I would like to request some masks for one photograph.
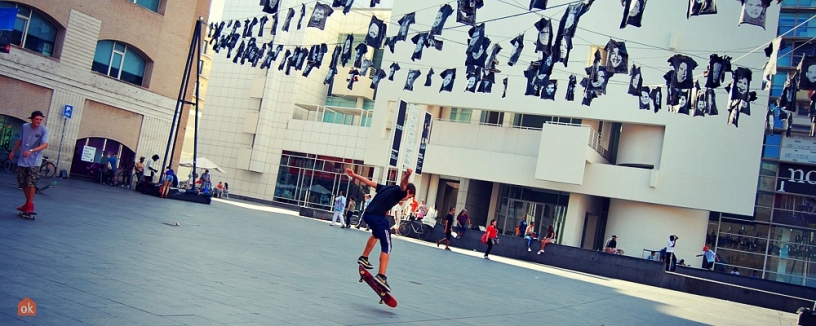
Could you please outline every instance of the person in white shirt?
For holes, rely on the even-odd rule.
[[[344,219],[344,214],[346,206],[346,199],[343,191],[340,191],[338,196],[334,198],[333,212],[334,210],[331,226],[335,226],[335,222],[339,219],[340,224],[341,228],[344,224],[345,226]]]
[[[666,254],[667,252],[666,261],[666,271],[675,271],[677,262],[676,257],[674,253],[676,242],[679,238],[675,235],[670,235],[669,240],[666,247]]]

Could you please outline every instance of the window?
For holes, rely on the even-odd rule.
[[[203,73],[204,69],[204,65],[205,65],[203,60],[199,60],[198,70],[199,74]]]
[[[143,82],[146,62],[133,48],[123,43],[108,40],[98,41],[92,66],[92,70],[133,84],[141,86]]]
[[[472,109],[451,108],[450,120],[454,122],[460,122],[469,123],[471,119]]]
[[[25,6],[6,2],[0,2],[0,8],[17,8],[18,12],[12,35],[11,43],[16,45],[49,57],[53,56],[54,47],[56,39],[58,28],[53,24],[44,16],[40,14],[33,9]]]
[[[492,125],[502,125],[504,116],[504,112],[488,111],[482,111],[480,121],[481,124]]]
[[[778,36],[788,32],[796,26],[808,20],[814,14],[805,12],[794,13],[788,12],[780,13],[778,29]],[[816,36],[816,22],[811,20],[784,36],[808,37],[812,37]]]
[[[150,10],[158,13],[159,6],[160,0],[128,0],[140,6]]]

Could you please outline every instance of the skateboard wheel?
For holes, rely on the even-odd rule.
[[[380,292],[380,296],[384,296],[383,297],[387,294],[384,292]]]
[[[361,274],[359,275],[365,275],[365,272],[363,271],[358,272]]]
[[[361,282],[362,284],[363,280],[362,277],[361,279],[360,277],[359,282]]]
[[[384,303],[381,299],[379,302],[379,304],[383,304]]]

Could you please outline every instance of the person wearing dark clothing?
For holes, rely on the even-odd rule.
[[[455,207],[451,207],[448,213],[445,218],[444,230],[445,238],[441,239],[436,242],[438,248],[440,243],[444,241],[446,245],[445,250],[451,251],[450,250],[449,246],[452,235],[453,216],[455,213]]]
[[[390,292],[390,287],[387,282],[386,273],[392,247],[391,244],[391,237],[390,224],[385,215],[388,210],[401,201],[411,199],[416,195],[416,188],[414,184],[408,182],[413,170],[409,168],[403,174],[399,185],[387,186],[372,181],[367,178],[354,173],[351,169],[347,168],[345,173],[354,180],[358,180],[370,187],[375,187],[376,191],[376,195],[367,206],[364,215],[365,222],[371,229],[372,234],[367,241],[366,245],[362,254],[356,261],[366,269],[374,269],[368,260],[368,256],[378,241],[381,245],[380,263],[378,274],[374,277],[377,282]]]
[[[469,216],[467,214],[467,209],[464,209],[458,214],[457,219],[457,226],[458,234],[457,238],[462,238],[470,222]]]

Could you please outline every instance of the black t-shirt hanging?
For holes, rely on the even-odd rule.
[[[573,3],[569,5],[564,14],[559,24],[559,30],[558,34],[561,36],[573,37],[580,18],[584,14],[588,11],[590,7],[594,0],[591,0],[587,3]]]
[[[395,37],[391,36],[393,37],[386,37],[385,42],[385,46],[387,46],[389,50],[392,54],[394,53],[396,41],[397,41]]]
[[[353,63],[353,67],[356,68],[361,68],[363,56],[368,52],[368,47],[365,43],[360,43],[355,49],[356,51],[355,60]]]
[[[605,47],[606,53],[606,64],[607,70],[616,73],[628,73],[628,53],[624,42],[617,42],[610,39]]]
[[[365,39],[365,43],[375,49],[379,49],[382,45],[382,41],[386,34],[386,26],[383,21],[372,15],[371,20],[369,26],[368,32]]]
[[[486,59],[488,54],[487,50],[491,42],[489,38],[483,37],[478,45],[472,47],[470,52],[467,54],[467,58],[465,61],[465,66],[475,66],[480,68],[484,68]]]
[[[442,79],[442,83],[441,83],[439,92],[441,93],[442,91],[451,92],[453,88],[456,74],[456,69],[446,69],[439,75]]]
[[[352,7],[354,0],[334,0],[331,7],[338,8],[342,7],[343,9],[343,14],[345,15],[349,13]]]
[[[651,92],[650,96],[651,98],[654,111],[656,114],[662,107],[662,92],[660,87],[655,87]]]
[[[430,34],[426,33],[419,33],[412,37],[411,40],[415,45],[411,58],[412,61],[418,60],[422,58],[422,53],[425,47],[427,47],[427,40]]]
[[[638,96],[639,100],[639,109],[644,110],[650,110],[651,108],[651,95],[650,88],[647,86],[643,86],[639,88],[639,92]]]
[[[291,21],[295,14],[295,10],[293,8],[289,8],[289,9],[281,30],[287,32],[289,31],[289,28]]]
[[[315,6],[311,17],[306,27],[311,27],[321,29],[319,30],[324,30],[328,17],[332,15],[334,10],[330,6],[318,2]]]
[[[539,71],[538,73],[540,78],[543,75],[548,77],[544,77],[545,80],[541,81],[540,86],[544,86],[544,82],[551,76],[554,64],[553,58],[552,54],[545,54],[543,59],[540,62]]]
[[[708,111],[706,99],[706,92],[698,89],[696,95],[692,104],[692,116],[705,116]]]
[[[345,67],[347,63],[351,60],[353,45],[354,38],[352,34],[348,34],[343,44],[342,51],[340,58],[340,62],[343,67]]]
[[[493,44],[493,46],[490,51],[485,62],[485,69],[491,72],[501,72],[495,67],[498,63],[498,59],[497,58],[498,54],[502,49],[502,47],[497,43],[498,44]]]
[[[368,75],[370,68],[374,65],[373,61],[372,61],[368,59],[364,59],[362,63],[361,68],[360,70],[362,75]]]
[[[510,57],[507,63],[509,67],[515,65],[519,58],[524,46],[523,43],[524,34],[521,34],[516,37],[510,41],[511,45],[513,46]]]
[[[670,86],[681,89],[691,89],[693,86],[693,70],[697,67],[697,63],[691,58],[684,55],[676,54],[666,61],[674,68],[674,78],[671,82]]]
[[[706,103],[707,114],[713,116],[718,115],[718,112],[716,102],[716,97],[714,89],[707,88],[705,91],[705,95]]]
[[[272,24],[270,28],[270,31],[272,35],[277,35],[277,30],[279,14],[274,14],[272,17]]]
[[[352,90],[353,88],[354,83],[358,81],[358,77],[360,74],[358,70],[357,69],[353,69],[349,71],[349,77],[347,80],[348,82],[347,89]]]
[[[265,14],[259,21],[260,24],[259,29],[258,37],[263,37],[264,33],[265,24],[268,22],[269,19]]]
[[[534,24],[535,27],[538,31],[535,45],[536,45],[535,53],[541,52],[546,53],[551,53],[551,49],[553,36],[552,25],[549,19],[542,18]]]
[[[716,4],[716,0],[689,0],[687,16],[687,19],[692,16],[707,15],[717,14]]]
[[[502,80],[503,86],[502,98],[504,98],[506,97],[506,93],[508,85],[508,78],[506,77]]]
[[[629,25],[636,27],[641,27],[641,25],[643,14],[647,0],[623,0],[622,3],[624,8],[623,15],[620,25],[621,29]]]
[[[426,79],[424,85],[425,86],[427,87],[432,85],[432,78],[434,74],[434,72],[433,68],[430,68],[426,76]]]
[[[289,58],[292,54],[292,52],[291,51],[287,49],[284,54],[282,58],[278,67],[278,70],[281,71],[285,68],[288,62],[290,61]]]
[[[433,34],[429,34],[426,40],[426,47],[432,47],[439,51],[442,51],[443,46],[444,42],[440,39],[435,38]]]
[[[730,57],[726,56],[721,57],[713,53],[710,57],[706,79],[705,88],[715,88],[720,87],[725,78],[726,72],[731,71]]]
[[[573,48],[571,40],[571,37],[562,37],[560,36],[556,38],[556,42],[553,46],[553,52],[555,56],[557,62],[562,62],[566,68],[568,66],[569,56],[571,49]]]
[[[550,100],[554,101],[555,99],[556,92],[557,88],[557,80],[551,80],[549,79],[545,81],[544,85],[541,89],[540,96],[541,99]]]
[[[263,7],[262,11],[271,14],[275,14],[277,13],[279,9],[279,5],[280,1],[278,0],[264,0],[262,1]]]
[[[394,76],[396,72],[396,71],[400,70],[400,67],[398,63],[394,62],[389,66],[390,70],[389,74],[388,75],[388,80],[392,81],[394,80]]]
[[[415,13],[413,12],[403,16],[398,22],[400,26],[400,28],[396,36],[396,40],[401,41],[405,41],[409,32],[411,25],[415,23]]]
[[[530,0],[529,8],[528,10],[538,9],[545,10],[547,7],[547,0]]]
[[[627,94],[638,96],[641,96],[642,83],[641,68],[640,68],[633,64],[630,73],[630,79]]]
[[[690,90],[680,90],[676,90],[678,100],[677,107],[677,113],[689,115],[690,111]]]
[[[585,68],[587,72],[591,77],[588,82],[588,90],[604,94],[606,93],[606,87],[610,78],[611,78],[614,73],[607,71],[606,67],[600,66],[593,74],[592,67]]]
[[[743,6],[742,7],[739,24],[746,24],[758,26],[765,29],[766,12],[771,3],[771,0],[741,0]]]
[[[742,67],[737,67],[732,73],[733,83],[730,94],[731,92],[730,100],[748,100],[749,96],[751,77],[752,79],[752,74],[751,70]]]
[[[793,72],[795,73],[789,74],[785,84],[784,85],[782,93],[779,97],[777,101],[777,106],[782,109],[795,112],[797,109],[797,102],[795,99],[795,95],[797,91],[797,72]]]
[[[421,71],[419,70],[412,69],[408,71],[408,72],[403,90],[412,91],[413,89],[413,85],[416,81],[421,75]]]
[[[798,90],[816,90],[816,56],[808,55],[804,55],[797,68],[797,72],[799,76],[798,83]]]
[[[385,71],[381,69],[377,68],[371,79],[372,81],[370,87],[372,89],[377,89],[378,85],[382,79],[386,78],[387,75]]]
[[[482,78],[478,85],[477,92],[484,93],[491,93],[492,91],[493,84],[495,83],[495,73],[491,72],[485,74]]]
[[[577,83],[577,79],[575,75],[570,75],[569,78],[565,99],[568,101],[574,101],[574,93],[575,87]]]
[[[538,96],[540,87],[537,82],[538,72],[538,66],[533,66],[532,64],[524,71],[524,75],[527,80],[526,84],[525,95],[530,96]]]
[[[477,9],[481,8],[484,4],[483,0],[457,0],[458,7],[457,14],[457,22],[464,24],[470,25],[474,25],[476,21],[476,13]]]
[[[452,6],[446,4],[441,6],[434,20],[431,25],[430,34],[435,35],[441,35],[444,28],[445,23],[448,18],[453,12]]]
[[[300,14],[296,28],[298,29],[296,30],[300,30],[302,26],[302,21],[304,18],[306,14],[305,4],[302,4],[300,12]],[[325,5],[318,3],[315,8],[316,8],[319,6],[325,6],[330,9],[327,5]],[[324,21],[326,20],[324,19],[323,19]],[[311,20],[310,23],[311,25]]]
[[[471,71],[468,71],[467,78],[467,84],[465,90],[467,92],[469,92],[474,93],[476,90],[479,83],[479,74],[475,69]]]

